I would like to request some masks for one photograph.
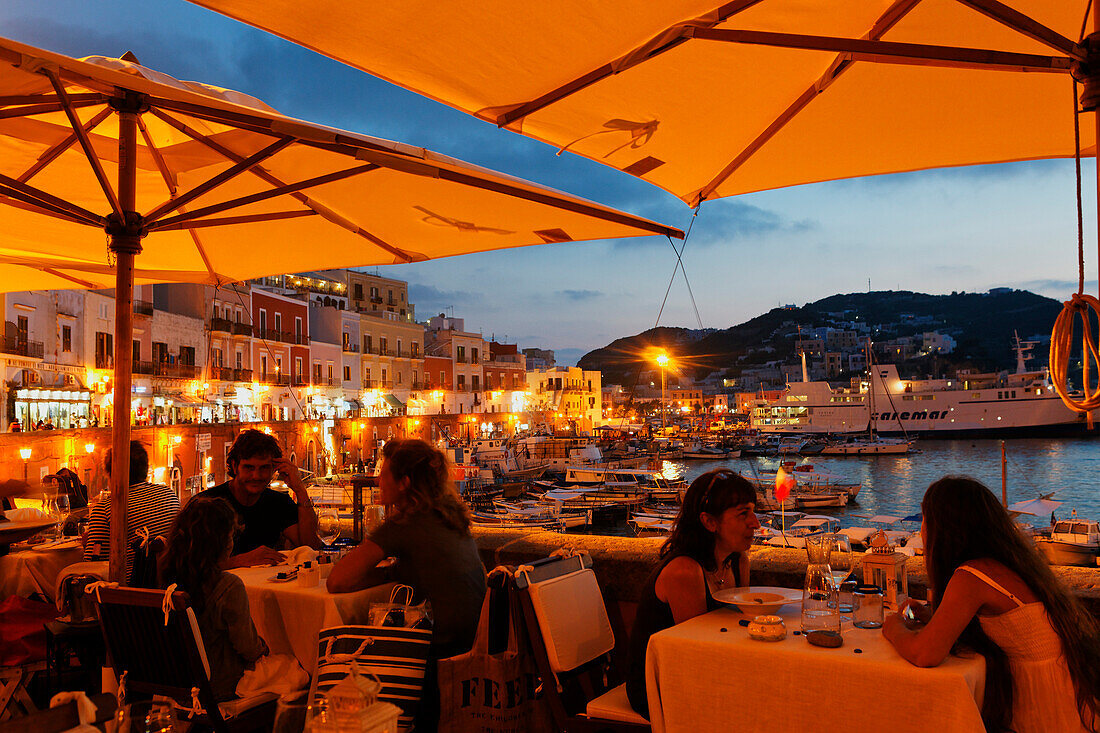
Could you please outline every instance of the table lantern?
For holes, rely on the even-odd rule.
[[[906,569],[907,555],[895,551],[894,546],[889,543],[884,533],[880,531],[870,539],[871,551],[863,557],[863,583],[877,586],[883,591],[885,608],[894,612],[908,599],[908,577]]]

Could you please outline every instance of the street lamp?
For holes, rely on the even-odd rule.
[[[666,352],[662,351],[657,354],[655,360],[661,371],[661,382],[662,388],[660,408],[661,408],[661,414],[662,436],[664,436],[666,431],[665,403],[666,385],[666,369],[670,361]]]
[[[24,482],[28,482],[28,462],[32,453],[32,449],[28,447],[19,449],[19,453],[24,463]]]

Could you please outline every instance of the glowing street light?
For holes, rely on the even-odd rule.
[[[28,478],[28,462],[32,453],[32,449],[29,447],[19,449],[19,453],[24,463],[24,482],[27,482]]]
[[[666,352],[661,351],[655,356],[655,361],[661,370],[661,401],[660,406],[661,416],[662,436],[665,436],[666,426],[665,408],[666,390],[666,369],[670,361],[669,357]]]

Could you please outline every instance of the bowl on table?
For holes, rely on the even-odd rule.
[[[755,586],[751,587],[731,588],[717,591],[712,593],[714,599],[724,604],[736,607],[740,611],[748,616],[767,615],[775,615],[783,605],[802,601],[802,591],[788,588]]]

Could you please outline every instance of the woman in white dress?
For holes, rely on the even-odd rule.
[[[932,483],[922,501],[925,560],[934,600],[935,613],[914,600],[884,621],[883,634],[904,658],[917,666],[938,666],[952,651],[969,650],[982,654],[986,661],[986,680],[982,714],[987,730],[1026,733],[1034,731],[1100,731],[1100,630],[1095,620],[1060,583],[1031,539],[1018,530],[1008,513],[989,489],[972,478],[949,476]],[[902,615],[910,607],[919,621],[910,628]]]

